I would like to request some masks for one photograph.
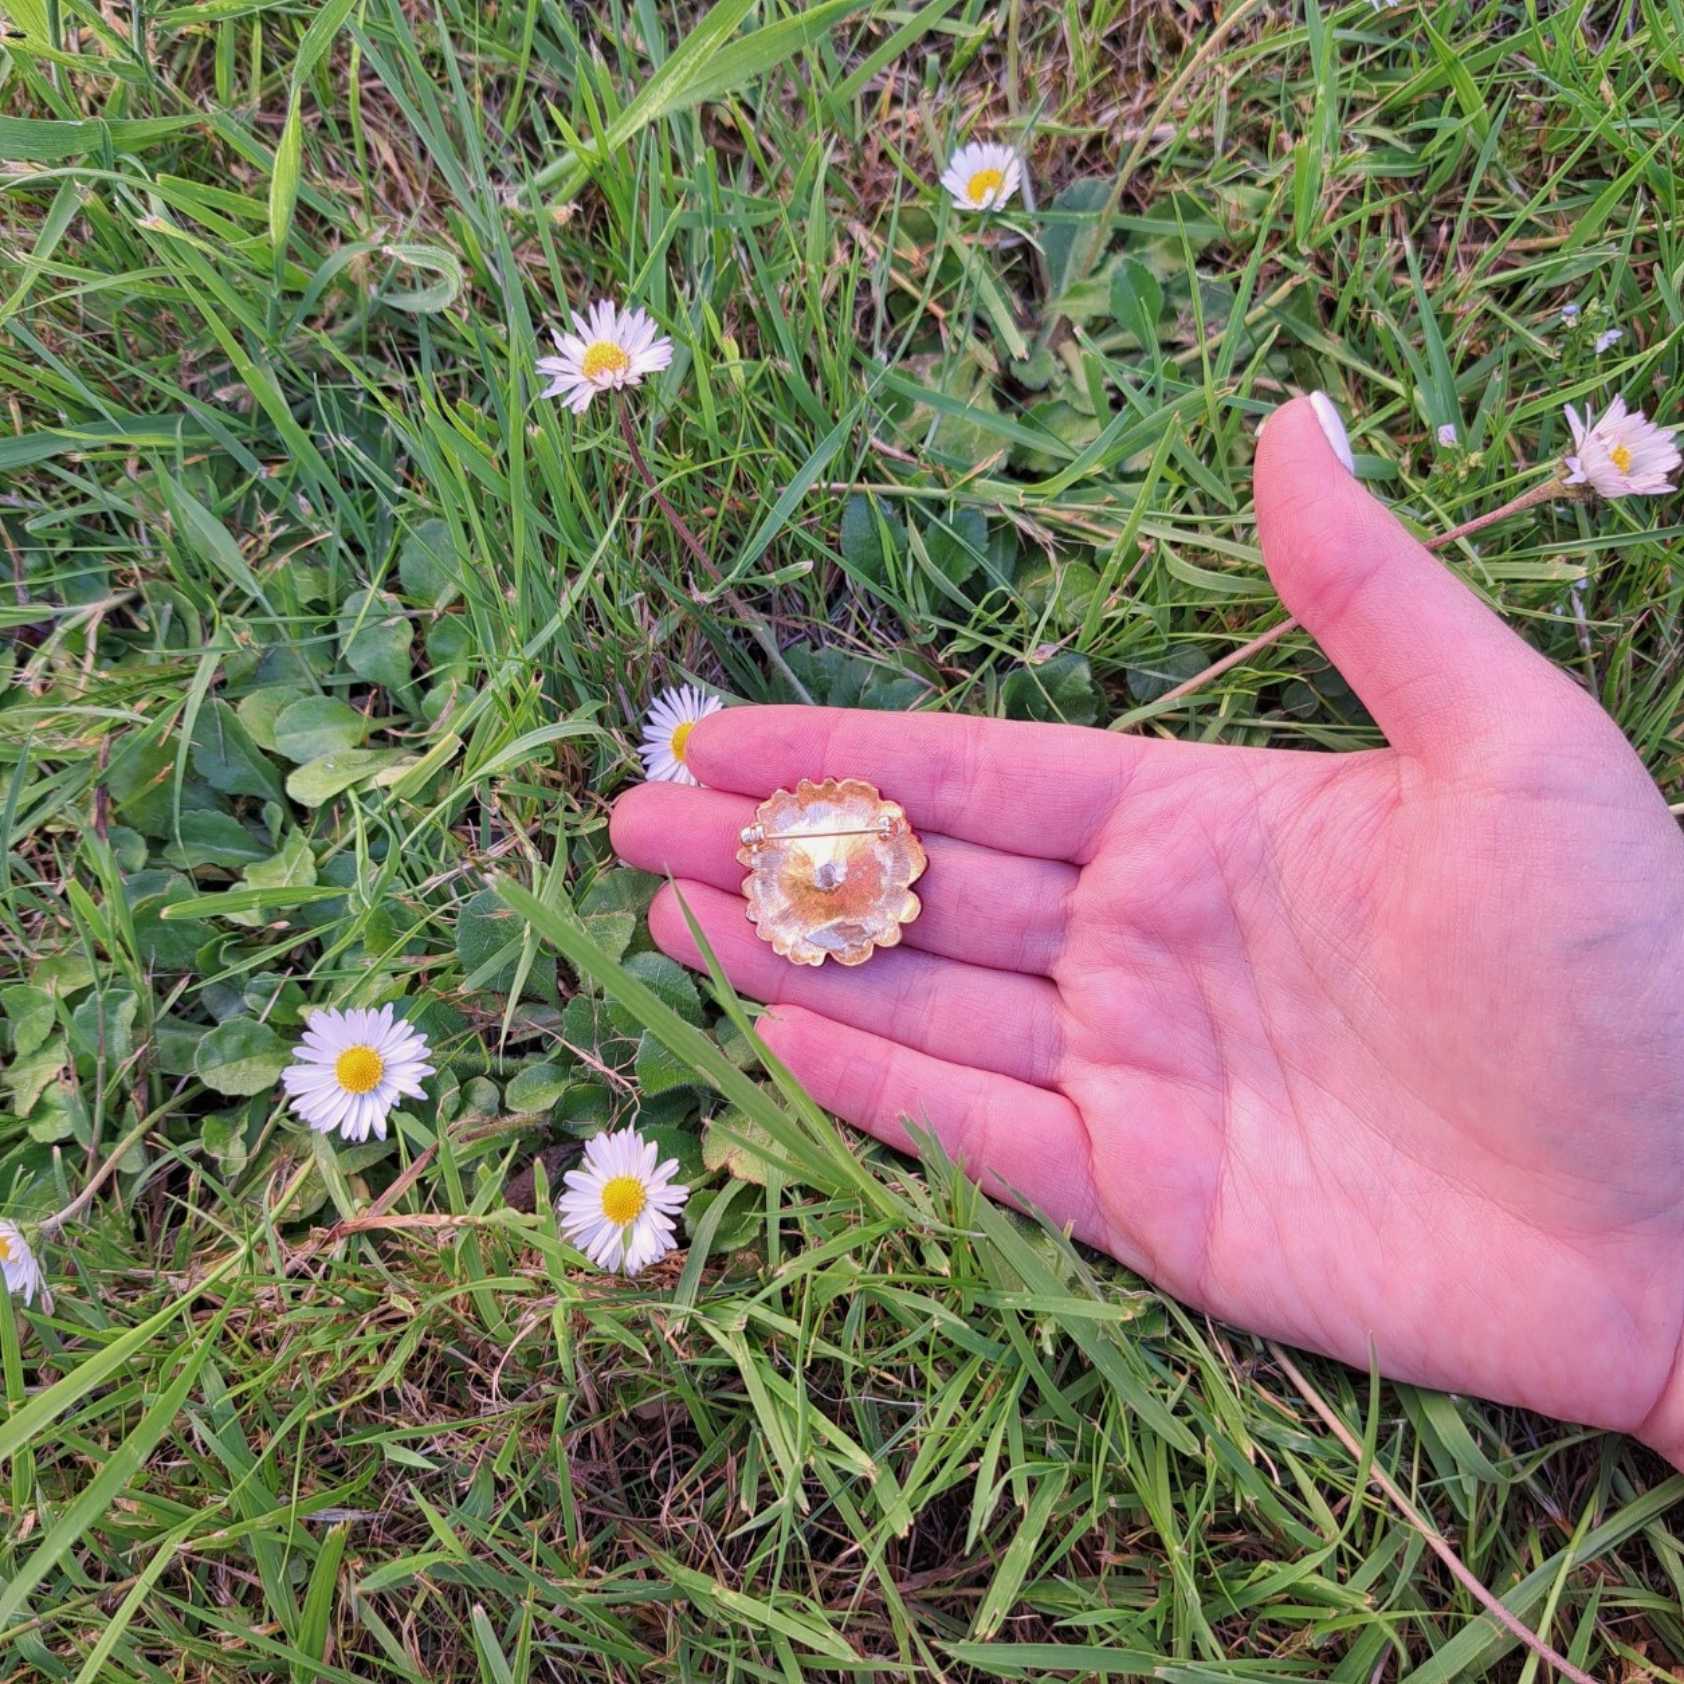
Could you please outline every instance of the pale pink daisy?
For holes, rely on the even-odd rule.
[[[597,392],[638,385],[646,375],[668,368],[674,351],[671,338],[660,335],[656,322],[641,308],[622,311],[610,300],[598,300],[581,321],[575,317],[575,333],[552,333],[559,355],[539,359],[536,367],[552,380],[540,396],[559,396],[576,415],[584,412]]]
[[[1666,477],[1680,467],[1680,450],[1671,440],[1676,427],[1661,427],[1649,421],[1641,411],[1629,412],[1623,396],[1617,396],[1600,419],[1587,426],[1571,404],[1564,407],[1574,442],[1574,452],[1564,459],[1569,471],[1565,484],[1589,484],[1604,497],[1613,498],[1628,495],[1659,495],[1677,489]]]

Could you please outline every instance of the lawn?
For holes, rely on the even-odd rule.
[[[1171,691],[1281,620],[1249,514],[1255,425],[1291,390],[1325,388],[1350,420],[1359,474],[1425,533],[1495,508],[1568,443],[1562,402],[1684,409],[1681,0],[1343,0],[719,0],[714,6],[544,0],[0,0],[0,623],[9,682],[0,709],[0,1212],[36,1234],[48,1291],[0,1301],[0,1677],[128,1684],[213,1680],[1404,1679],[1552,1677],[1474,1587],[1596,1678],[1684,1677],[1684,1542],[1669,1526],[1684,1480],[1632,1442],[1294,1356],[1192,1313],[1110,1262],[986,1201],[935,1149],[915,1163],[836,1126],[755,1059],[746,1006],[655,952],[643,917],[657,881],[616,865],[606,829],[652,699],[685,681],[730,698],[959,711],[1341,753],[1381,738],[1311,639],[1294,630],[1184,695]],[[1548,504],[1453,551],[1464,576],[1601,700],[1684,811],[1684,596],[1673,501]],[[439,1070],[382,1141],[315,1136],[286,1114],[277,1080],[310,1007],[391,1002],[430,1036]],[[597,1274],[561,1237],[549,1202],[585,1137],[632,1120],[680,1160],[694,1189],[679,1252],[632,1282]],[[538,394],[551,331],[598,296],[644,305],[676,342],[672,366],[627,395],[633,450],[609,401],[577,417]],[[936,182],[964,138],[1020,147],[1029,190],[1000,215],[964,216]]]

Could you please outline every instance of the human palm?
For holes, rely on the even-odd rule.
[[[992,1192],[1035,1207],[1194,1305],[1246,1327],[1422,1383],[1485,1394],[1597,1425],[1632,1430],[1684,1462],[1684,1380],[1676,1372],[1684,1321],[1684,843],[1641,765],[1600,708],[1511,632],[1347,476],[1302,401],[1271,417],[1259,450],[1257,504],[1264,555],[1281,593],[1366,698],[1392,747],[1344,755],[1239,749],[966,718],[783,708],[730,709],[696,727],[687,758],[708,789],[643,785],[616,807],[615,844],[631,863],[671,874],[736,986],[778,1006],[761,1032],[823,1105],[897,1145],[908,1117],[933,1130]],[[930,854],[921,918],[864,969],[793,967],[744,921],[736,834],[762,796],[801,777],[865,776],[906,807]],[[692,965],[699,957],[670,888],[651,911],[657,941]]]

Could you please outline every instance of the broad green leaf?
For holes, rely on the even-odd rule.
[[[558,1101],[562,1094],[577,1078],[577,1071],[550,1063],[539,1063],[523,1067],[508,1083],[505,1090],[505,1098],[510,1111],[518,1113],[533,1113],[546,1112]]]
[[[1048,268],[1052,308],[1056,309],[1064,292],[1084,278],[1098,261],[1107,244],[1108,226],[1100,215],[1111,198],[1112,182],[1092,177],[1074,180],[1054,200],[1050,209],[1057,215],[1050,217],[1041,243]]]
[[[1011,674],[1003,687],[1002,698],[1008,718],[1093,725],[1099,714],[1099,700],[1087,656],[1066,650],[1037,665],[1022,668]]]
[[[33,1054],[15,1059],[7,1066],[0,1080],[12,1099],[9,1107],[17,1116],[26,1117],[33,1110],[48,1086],[63,1072],[70,1060],[65,1037],[53,1036]]]
[[[460,569],[452,547],[449,527],[442,519],[432,518],[420,523],[405,539],[399,553],[398,568],[403,591],[410,598],[435,611],[444,607],[461,594]]]
[[[208,1087],[221,1094],[247,1096],[260,1093],[274,1086],[289,1059],[291,1049],[267,1024],[239,1016],[208,1030],[195,1056],[195,1072]]]
[[[273,733],[277,750],[292,762],[303,763],[333,752],[360,747],[372,726],[366,717],[342,701],[328,697],[307,697],[286,707],[273,719]]]
[[[309,808],[316,808],[357,783],[412,759],[405,751],[397,749],[345,749],[321,756],[295,769],[286,779],[286,792],[292,799]]]
[[[239,794],[279,801],[283,795],[280,773],[264,755],[229,703],[213,699],[201,709],[194,727],[192,754],[194,768],[212,788],[226,794]]]
[[[12,1052],[17,1056],[26,1057],[42,1047],[54,1029],[57,1019],[53,997],[46,990],[27,984],[17,984],[0,989],[0,1007],[10,1028]]]
[[[181,814],[180,841],[165,848],[163,856],[169,864],[189,869],[206,865],[235,869],[271,856],[273,849],[266,839],[249,829],[230,814],[209,810],[194,810]]]
[[[268,859],[248,866],[244,874],[244,887],[255,890],[309,888],[317,883],[316,863],[309,841],[300,830],[293,829],[285,837],[278,852]],[[266,920],[265,909],[259,907],[244,911],[232,911],[227,914],[231,921],[254,928],[261,927]],[[175,916],[186,915],[178,911]]]
[[[352,670],[370,682],[392,690],[407,688],[411,675],[411,650],[414,634],[413,625],[395,595],[362,589],[349,595],[341,609],[338,621],[341,657]]]
[[[291,685],[278,684],[263,687],[242,698],[236,709],[238,717],[254,742],[267,751],[280,752],[274,731],[275,722],[279,714],[293,702],[303,700],[308,693]]]
[[[707,1123],[702,1145],[702,1157],[707,1170],[714,1171],[723,1168],[734,1177],[758,1185],[766,1185],[769,1166],[764,1153],[772,1144],[766,1131],[736,1108],[729,1108]]]

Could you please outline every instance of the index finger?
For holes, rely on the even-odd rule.
[[[686,763],[703,785],[761,798],[777,787],[793,789],[801,778],[859,777],[876,785],[884,797],[903,805],[914,828],[924,827],[1011,853],[1086,863],[1112,810],[1145,761],[1198,750],[1080,727],[1003,721],[970,716],[791,706],[725,708],[697,723],[687,745]]]

